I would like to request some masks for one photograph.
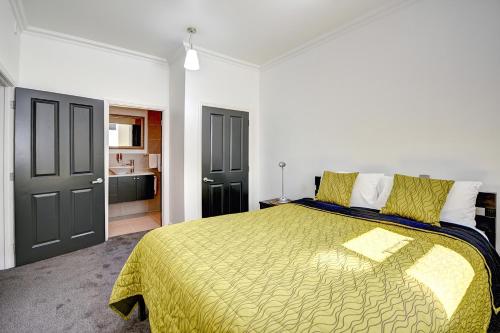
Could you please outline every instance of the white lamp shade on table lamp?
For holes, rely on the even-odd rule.
[[[284,168],[286,165],[287,164],[283,161],[282,161],[278,164],[281,169],[281,182],[282,180],[281,189],[281,197],[279,198],[279,202],[282,203],[287,203],[291,201],[285,196],[284,191]]]

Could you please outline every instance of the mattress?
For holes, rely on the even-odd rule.
[[[146,234],[132,252],[116,281],[109,302],[111,308],[126,319],[142,297],[148,309],[152,332],[485,332],[495,325],[498,308],[498,256],[483,236],[472,230],[445,225],[439,228],[409,220],[381,215],[375,212],[344,208],[305,199],[293,203],[253,212],[214,217],[158,228]]]

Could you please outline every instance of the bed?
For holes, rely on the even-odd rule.
[[[439,227],[398,217],[380,214],[375,210],[343,207],[305,198],[288,204],[253,212],[213,217],[156,229],[145,235],[132,252],[115,283],[109,303],[111,308],[126,319],[137,305],[143,317],[147,306],[151,330],[155,332],[482,332],[499,330],[497,314],[500,310],[500,259],[491,243],[480,233],[467,227],[446,223]],[[478,227],[495,239],[495,217],[478,217]],[[494,194],[481,194],[477,202],[487,209],[488,216],[496,209]]]

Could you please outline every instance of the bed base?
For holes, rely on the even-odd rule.
[[[140,321],[143,321],[147,319],[148,317],[146,305],[144,301],[143,297],[140,297],[138,301],[138,317]]]

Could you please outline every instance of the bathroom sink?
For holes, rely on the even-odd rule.
[[[114,167],[109,167],[109,169],[113,174],[117,175],[121,175],[131,173],[132,167],[133,166],[116,166]]]

